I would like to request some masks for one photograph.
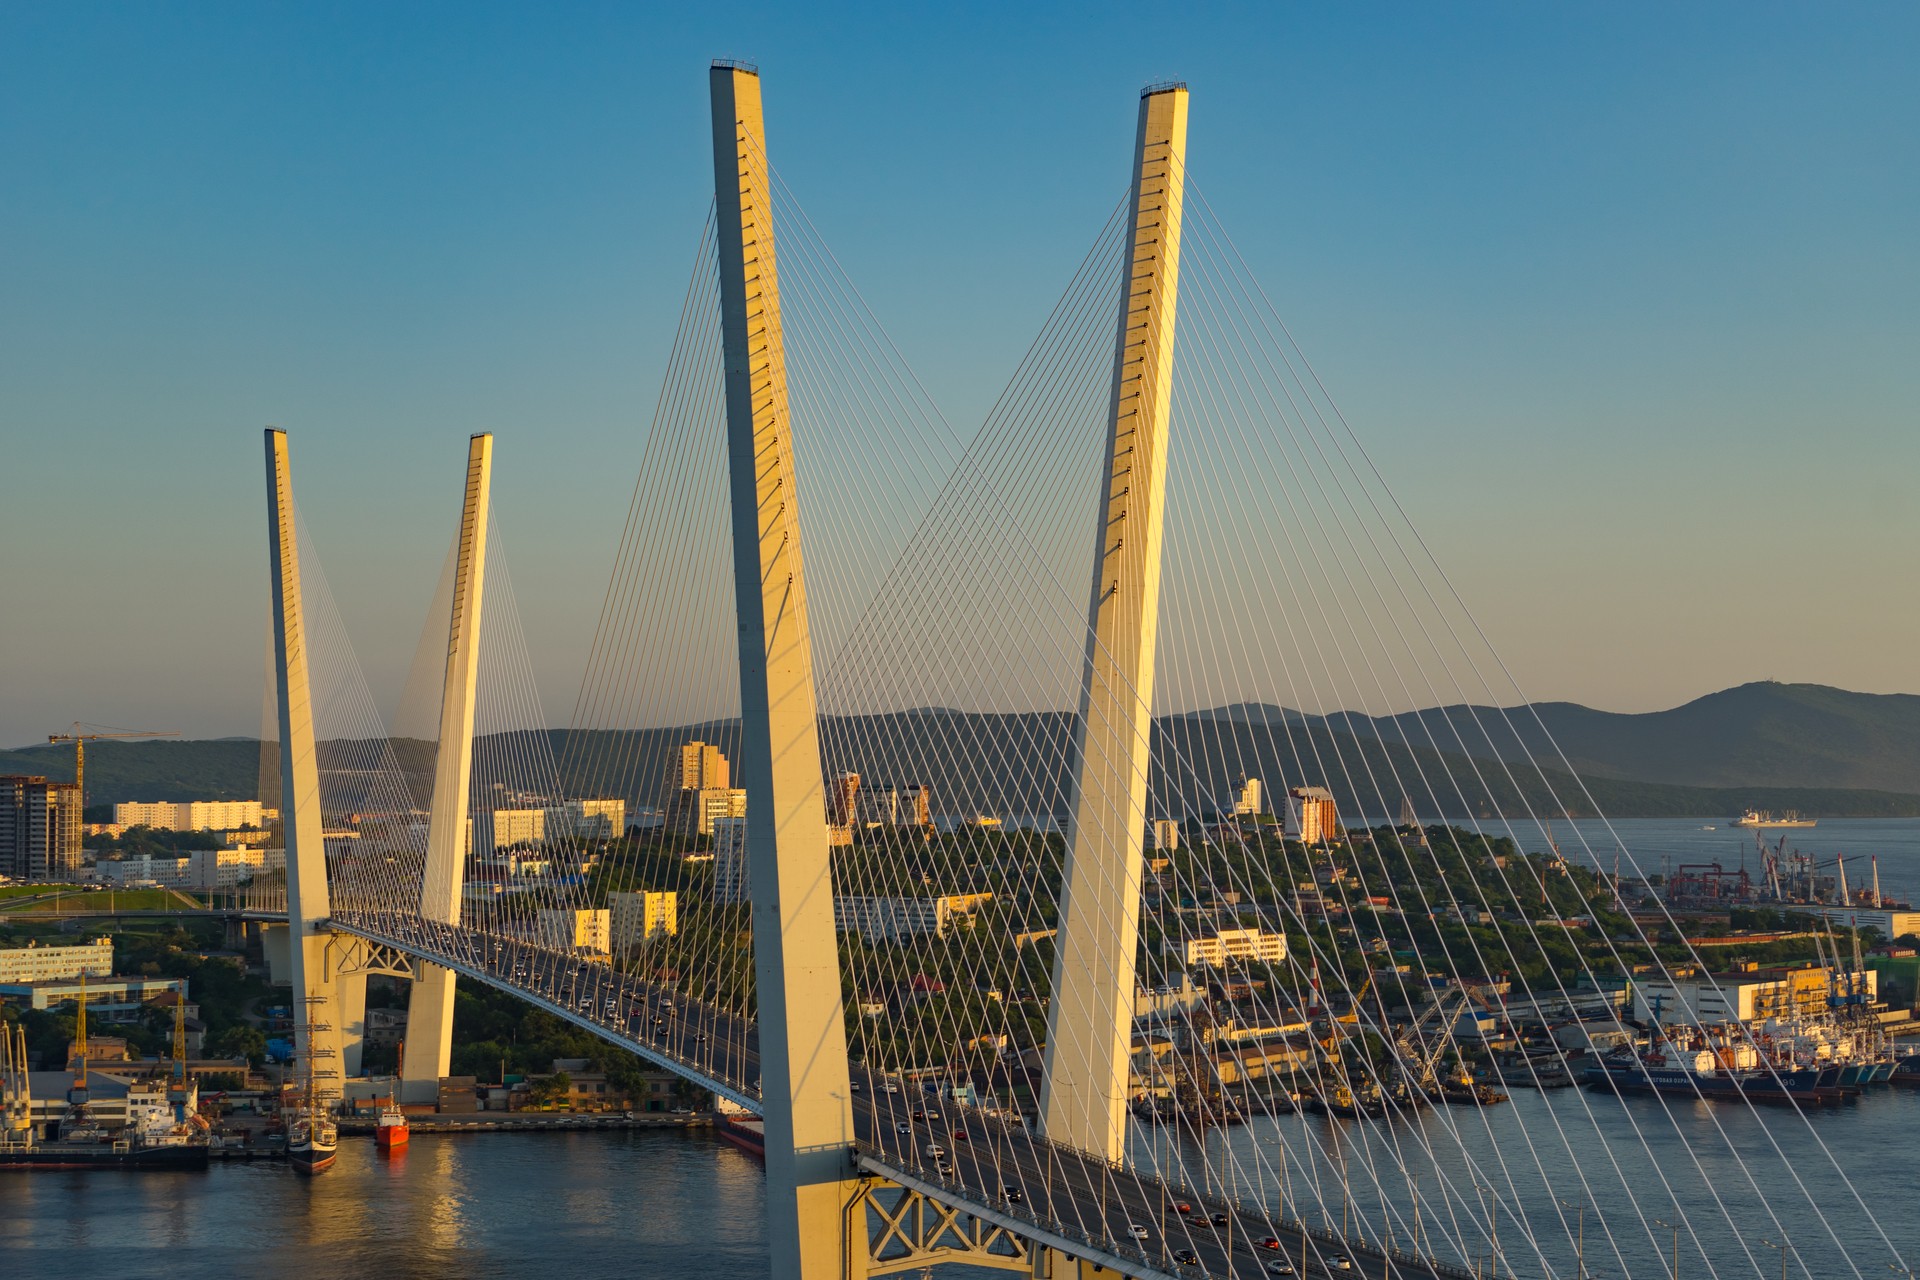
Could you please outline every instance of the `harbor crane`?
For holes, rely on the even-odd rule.
[[[79,791],[79,802],[82,815],[85,809],[84,770],[84,745],[86,741],[109,739],[130,739],[180,736],[177,731],[130,731],[110,726],[88,725],[81,722],[74,722],[69,733],[48,735],[48,743],[72,742],[75,749],[75,783]]]

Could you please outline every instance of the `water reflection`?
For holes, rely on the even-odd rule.
[[[1484,1109],[1437,1108],[1395,1123],[1350,1121],[1300,1114],[1209,1131],[1202,1142],[1140,1124],[1130,1134],[1131,1158],[1188,1186],[1383,1244],[1407,1247],[1417,1238],[1423,1252],[1472,1269],[1497,1257],[1518,1274],[1574,1277],[1582,1247],[1588,1275],[1668,1275],[1677,1233],[1682,1275],[1780,1274],[1779,1241],[1788,1241],[1788,1274],[1814,1278],[1878,1273],[1920,1252],[1920,1224],[1903,1207],[1912,1184],[1911,1163],[1899,1154],[1920,1127],[1920,1094],[1882,1089],[1844,1107],[1804,1113],[1642,1097],[1625,1101],[1575,1090],[1516,1091],[1510,1104]],[[1851,1190],[1834,1171],[1836,1162],[1854,1183]]]

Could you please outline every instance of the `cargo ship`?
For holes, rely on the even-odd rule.
[[[1757,1102],[1822,1103],[1839,1099],[1841,1090],[1817,1068],[1723,1068],[1716,1053],[1702,1050],[1689,1061],[1684,1055],[1672,1057],[1656,1049],[1637,1054],[1629,1050],[1617,1051],[1586,1067],[1582,1080],[1590,1089]]]
[[[34,1130],[24,1027],[0,1029],[0,1170],[204,1170],[208,1167],[210,1142],[206,1123],[190,1110],[193,1092],[182,1095],[183,1111],[177,1114],[168,1087],[150,1082],[135,1086],[128,1094],[128,1125],[112,1131],[99,1124],[91,1109],[84,1055],[67,1094],[68,1105],[52,1140],[40,1140]]]
[[[720,1138],[761,1161],[765,1160],[765,1146],[764,1123],[760,1118],[744,1111],[733,1113],[716,1109],[714,1130]]]
[[[1777,819],[1770,812],[1750,809],[1738,817],[1731,819],[1729,825],[1744,828],[1811,828],[1817,826],[1817,819],[1802,818],[1797,810],[1789,810]]]

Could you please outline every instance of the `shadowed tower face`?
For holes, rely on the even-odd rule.
[[[1146,90],[1140,102],[1129,221],[1131,258],[1125,276],[1118,323],[1104,495],[1091,592],[1089,641],[1085,661],[1053,1001],[1049,1007],[1042,1120],[1047,1137],[1117,1160],[1123,1155],[1147,790],[1150,766],[1154,660],[1159,608],[1168,427],[1174,343],[1187,113],[1186,88],[1171,85]]]
[[[772,1275],[822,1280],[848,1275],[848,1217],[855,1190],[847,1147],[853,1130],[811,652],[802,566],[769,178],[757,71],[718,63],[711,70],[713,144],[742,717],[740,781],[747,793],[747,827],[765,1124],[769,1250]]]

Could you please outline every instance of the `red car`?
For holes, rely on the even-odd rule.
[[[1184,1215],[1192,1212],[1192,1206],[1187,1202],[1181,1201],[1173,1203],[1173,1208],[1176,1213]]]
[[[1274,1251],[1279,1251],[1282,1246],[1281,1242],[1277,1237],[1269,1236],[1259,1241],[1259,1247]]]

